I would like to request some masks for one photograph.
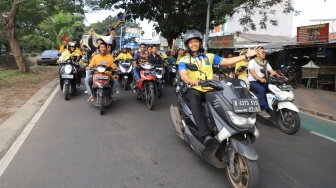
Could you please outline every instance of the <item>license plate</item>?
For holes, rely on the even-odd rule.
[[[107,80],[108,78],[108,76],[95,76],[96,79],[100,79]]]
[[[73,78],[74,75],[62,75],[62,78],[70,79],[74,79]]]
[[[279,87],[278,85],[279,89],[284,90],[293,90],[293,87],[290,85],[279,85]]]
[[[234,99],[232,100],[233,108],[235,113],[240,113],[255,112],[259,112],[261,111],[259,103],[257,99]]]

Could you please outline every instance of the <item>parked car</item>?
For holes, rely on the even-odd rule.
[[[57,61],[59,58],[59,52],[60,54],[59,50],[45,50],[41,55],[37,57],[37,64],[40,65],[57,65]]]

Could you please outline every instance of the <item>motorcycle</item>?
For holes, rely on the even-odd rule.
[[[278,70],[276,71],[279,75],[286,76],[288,79],[287,83],[293,86],[293,88],[297,88],[298,87],[298,83],[297,76],[295,71],[295,67],[294,66],[290,66],[284,67],[284,65],[282,65],[283,71]]]
[[[285,133],[290,135],[295,133],[299,130],[300,126],[300,118],[298,114],[299,110],[292,102],[295,98],[293,92],[292,93],[293,87],[285,84],[286,81],[284,77],[280,77],[278,78],[272,75],[266,79],[269,84],[268,87],[269,91],[266,95],[266,97],[269,109],[270,118],[265,118],[262,116],[258,116],[265,120],[270,121],[274,124],[277,124],[280,130]]]
[[[177,67],[175,63],[169,63],[166,61],[167,66],[166,69],[167,71],[165,75],[165,79],[166,83],[171,85],[174,86],[175,86],[176,82]]]
[[[144,63],[140,63],[139,65],[140,71],[140,80],[141,81],[137,82],[137,87],[134,91],[136,95],[139,99],[145,99],[146,101],[146,105],[149,110],[153,110],[155,91],[156,79],[156,75],[155,71],[151,71],[154,67],[151,63],[147,62]],[[132,89],[133,88],[133,84],[131,84]],[[134,79],[134,83],[136,82]]]
[[[162,97],[163,87],[163,69],[164,69],[163,65],[155,65],[156,73],[156,80],[155,89],[155,93],[159,99],[160,98]]]
[[[69,56],[71,57],[67,60],[63,61],[60,62],[61,65],[59,70],[60,84],[61,91],[65,94],[64,95],[65,100],[69,100],[70,99],[70,95],[75,93],[75,92],[80,89],[76,87],[77,81],[77,79],[81,79],[80,78],[77,74],[77,69],[75,69],[79,67],[79,60],[74,59],[74,56]]]
[[[133,79],[133,74],[132,69],[133,71],[133,65],[132,60],[128,59],[123,59],[118,62],[118,66],[120,70],[119,75],[119,81],[120,85],[125,89],[123,90],[127,90],[129,85]]]
[[[245,82],[234,78],[219,81],[215,80],[209,80],[206,79],[199,82],[199,86],[212,87],[213,90],[205,94],[205,101],[203,106],[205,116],[207,120],[207,125],[211,131],[211,135],[215,138],[206,146],[203,144],[202,139],[198,131],[198,126],[196,125],[188,103],[183,97],[183,93],[186,91],[186,87],[182,87],[184,91],[179,93],[177,105],[170,105],[170,112],[174,128],[179,137],[188,143],[197,155],[212,165],[217,168],[225,168],[228,180],[232,187],[258,187],[259,183],[259,172],[257,164],[258,155],[255,150],[252,144],[259,136],[259,131],[255,125],[256,121],[256,112],[260,112],[260,108],[258,100],[252,96],[246,88]],[[188,69],[192,71],[198,71],[197,65],[191,64],[186,64]]]
[[[90,68],[93,73],[92,78],[93,78],[92,93],[93,98],[91,101],[94,105],[99,107],[99,111],[102,116],[105,112],[105,108],[103,107],[109,106],[111,103],[111,89],[112,87],[110,83],[111,77],[110,75],[105,73],[105,71],[107,71],[111,70],[111,68],[104,65],[99,65],[95,67]],[[115,72],[113,69],[113,73],[115,74]]]

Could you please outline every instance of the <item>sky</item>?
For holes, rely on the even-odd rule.
[[[309,25],[309,20],[314,19],[336,19],[336,0],[326,0],[294,0],[294,8],[301,11],[300,15],[294,17],[293,22],[293,32],[296,32],[296,27],[301,26]],[[88,25],[92,23],[95,23],[99,21],[103,21],[107,17],[110,15],[114,16],[120,11],[102,10],[104,11],[94,12],[86,15],[86,20],[85,24]],[[147,32],[151,33],[152,29],[152,24],[148,24],[148,21],[139,21],[142,28]]]

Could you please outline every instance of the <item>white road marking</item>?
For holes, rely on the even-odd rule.
[[[53,98],[56,94],[59,88],[60,87],[56,87],[53,92],[49,97],[44,104],[34,116],[32,119],[26,126],[22,132],[1,160],[0,163],[0,177],[1,177],[6,169],[9,165],[12,160],[20,148],[31,131],[39,119],[50,103]]]
[[[336,142],[336,139],[323,135],[313,131],[310,131],[310,133],[314,134],[321,137],[325,138],[334,142]]]

